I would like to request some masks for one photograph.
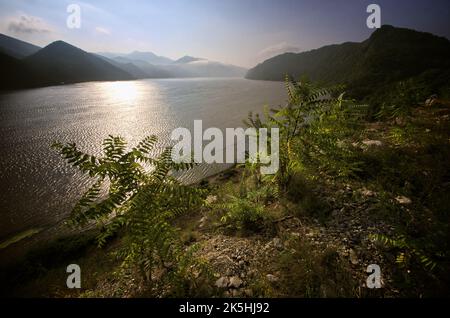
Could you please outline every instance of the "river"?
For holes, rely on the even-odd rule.
[[[2,93],[0,99],[0,242],[7,240],[25,231],[47,231],[57,227],[68,215],[72,207],[89,183],[89,179],[65,163],[49,146],[55,141],[75,142],[83,151],[94,154],[101,153],[101,141],[110,134],[124,136],[131,146],[149,134],[157,135],[160,141],[158,145],[162,147],[170,144],[170,134],[174,128],[181,127],[192,129],[194,120],[203,119],[203,129],[210,127],[227,128],[243,126],[242,120],[246,118],[249,111],[261,112],[264,105],[276,106],[284,104],[286,99],[283,83],[240,79],[196,78],[192,79],[152,79],[117,82],[91,82]],[[204,164],[183,176],[184,181],[193,182],[224,169],[224,165],[205,165]]]

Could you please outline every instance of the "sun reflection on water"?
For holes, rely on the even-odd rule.
[[[117,82],[104,82],[100,84],[101,89],[107,101],[113,104],[120,104],[128,106],[134,106],[139,99],[142,95],[142,86],[135,81],[119,81]]]

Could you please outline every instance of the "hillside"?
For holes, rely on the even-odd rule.
[[[186,55],[175,61],[174,60],[174,64],[184,64],[197,61],[203,60],[205,59],[199,58],[198,58]]]
[[[15,58],[21,59],[37,52],[41,48],[32,44],[14,38],[0,33],[0,52],[1,52]]]
[[[30,70],[19,60],[4,53],[0,52],[0,68],[4,73],[9,75],[0,77],[0,88],[4,89],[8,89],[21,88],[31,86],[36,79],[36,75]]]
[[[318,49],[300,53],[286,53],[267,60],[248,71],[246,78],[261,80],[283,80],[286,74],[299,78],[305,76],[311,80],[327,85],[340,84],[346,84],[350,92],[357,98],[368,97],[391,88],[393,84],[407,79],[424,88],[426,93],[439,93],[448,89],[450,80],[450,40],[427,33],[385,25],[376,31],[366,40],[360,43],[353,43],[349,42],[337,45],[326,46]]]
[[[351,100],[330,100],[319,102],[322,90],[306,83],[289,83],[288,106],[275,109],[273,118],[252,120],[253,126],[272,127],[281,116],[289,116],[280,130],[280,168],[275,175],[262,175],[258,166],[248,163],[240,165],[183,188],[183,195],[175,196],[167,185],[174,179],[168,177],[169,170],[155,165],[158,173],[136,173],[144,170],[135,157],[150,159],[161,165],[161,158],[145,157],[138,148],[115,159],[110,159],[109,149],[124,149],[124,138],[106,139],[103,144],[108,146],[103,157],[93,157],[78,150],[75,144],[57,145],[61,156],[76,167],[88,167],[86,174],[99,171],[115,172],[126,192],[133,185],[137,195],[115,207],[111,193],[104,201],[90,201],[83,210],[74,209],[69,221],[80,226],[80,232],[57,238],[37,247],[16,263],[0,271],[0,295],[19,297],[233,297],[243,298],[268,297],[331,298],[424,298],[449,296],[450,235],[449,218],[450,164],[449,160],[450,110],[448,100],[435,101],[400,112],[396,109],[386,110],[375,122],[364,120],[365,108]],[[61,278],[69,263],[78,264],[84,270],[83,289],[68,289]],[[382,270],[381,288],[367,288],[367,264],[377,264]],[[130,261],[131,243],[142,251],[149,246],[159,256],[147,269],[139,266],[149,255],[142,252]],[[94,208],[111,218],[111,223],[98,222],[98,228],[86,227],[85,220],[95,220],[99,215],[84,213]],[[145,184],[133,181],[139,178],[165,184],[165,191],[149,191]],[[117,227],[116,210],[124,211],[123,216],[127,226]],[[112,165],[90,165],[86,158],[94,158],[96,163],[108,157]],[[306,108],[308,120],[295,120]],[[94,186],[90,198],[98,198]],[[178,208],[174,214],[169,209],[177,204]],[[155,139],[147,137],[140,145]],[[167,220],[162,228],[157,222]]]
[[[131,75],[133,78],[138,79],[146,78],[147,74],[142,70],[131,62],[107,58],[107,57],[97,54],[95,54],[96,56],[105,61],[113,65]]]
[[[136,60],[143,61],[150,64],[157,65],[165,65],[173,63],[174,61],[168,57],[156,55],[155,53],[151,52],[134,51],[126,54],[122,53],[101,52],[97,54],[113,59],[117,57],[124,58],[130,60]]]
[[[56,41],[47,46],[36,53],[24,59],[25,64],[36,72],[40,74],[39,84],[44,85],[66,83],[73,83],[87,81],[128,80],[133,78],[131,75],[93,54],[88,53],[76,47],[62,41]]]
[[[136,78],[168,78],[173,77],[171,73],[167,71],[163,65],[153,64],[147,62],[144,60],[133,59],[128,57],[119,56],[112,59],[116,62],[124,64],[130,64],[137,68],[144,75],[141,77]]]
[[[137,67],[146,75],[144,76],[134,76],[137,78],[179,78],[202,77],[243,77],[247,70],[244,68],[202,58],[194,57],[186,55],[174,61],[158,60],[154,63],[149,63],[151,55],[159,58],[168,59],[149,52],[133,52],[129,54],[100,53],[98,54],[120,64],[116,65],[132,74],[137,74],[123,65],[130,63]]]

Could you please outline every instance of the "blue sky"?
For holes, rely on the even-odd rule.
[[[286,51],[303,51],[329,44],[365,40],[373,30],[366,28],[366,6],[372,2],[381,5],[382,23],[430,32],[450,38],[450,1],[446,0],[327,0],[140,0],[99,0],[95,1],[53,0],[18,0],[12,1],[0,0],[0,32],[43,46],[60,39],[92,52],[107,51],[114,52],[147,51],[177,59],[186,54],[243,66],[250,67],[271,56]],[[67,6],[72,3],[81,5],[81,29],[70,29],[66,27]]]

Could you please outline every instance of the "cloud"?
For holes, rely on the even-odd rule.
[[[20,14],[19,16],[14,17],[10,17],[7,22],[7,28],[10,32],[18,34],[47,34],[53,32],[53,28],[47,24],[44,20],[38,17],[28,15],[24,14]]]
[[[105,35],[109,35],[112,33],[109,30],[103,27],[98,26],[95,28],[95,32],[99,34]]]
[[[257,55],[259,60],[263,61],[270,58],[287,52],[291,52],[296,53],[300,51],[300,48],[296,46],[288,44],[287,42],[282,42],[268,47],[260,51]]]

